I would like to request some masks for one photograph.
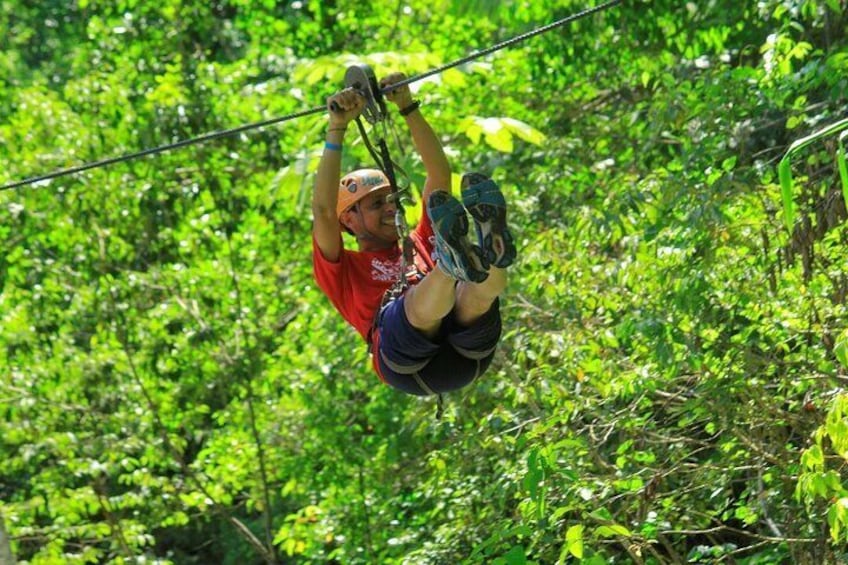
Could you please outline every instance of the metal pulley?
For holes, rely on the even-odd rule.
[[[375,75],[373,71],[367,64],[361,63],[349,66],[345,74],[344,82],[345,88],[352,88],[361,94],[365,100],[365,105],[362,114],[369,123],[374,124],[384,119],[386,115],[386,108],[383,96]],[[334,111],[340,110],[334,105],[331,109]]]

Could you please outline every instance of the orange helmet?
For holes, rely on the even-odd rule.
[[[377,169],[359,169],[348,174],[343,177],[340,182],[337,204],[337,216],[339,217],[347,210],[368,194],[377,190],[391,186],[387,176],[381,171]]]

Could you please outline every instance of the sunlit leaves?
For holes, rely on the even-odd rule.
[[[848,488],[838,472],[828,460],[824,447],[829,444],[830,448],[841,461],[848,461],[848,396],[842,393],[833,399],[828,409],[825,423],[816,430],[815,435],[816,443],[805,450],[801,456],[802,472],[799,476],[795,491],[795,497],[809,506],[815,504],[817,500],[827,500],[829,504],[827,512],[827,518],[831,536],[834,542],[843,542],[848,534],[848,511],[846,511],[846,500],[848,500]]]
[[[764,68],[768,76],[773,79],[782,77],[791,73],[792,69],[792,64],[794,60],[803,60],[812,48],[810,43],[803,41],[795,42],[789,34],[772,34],[761,48],[764,60]]]
[[[513,138],[517,137],[531,144],[541,145],[545,139],[545,135],[540,131],[525,123],[515,119],[506,117],[499,118],[491,117],[486,118],[473,116],[462,121],[459,126],[474,144],[479,144],[482,140],[494,149],[506,153],[512,153],[514,146]]]
[[[385,74],[401,69],[409,77],[439,65],[444,61],[436,54],[425,52],[420,53],[388,52],[369,52],[361,54],[343,53],[303,61],[294,69],[293,78],[296,83],[311,86],[321,83],[343,86],[345,73],[349,67],[361,64],[366,64],[372,69],[378,82]],[[461,85],[463,80],[458,77],[459,72],[455,70],[443,79]]]

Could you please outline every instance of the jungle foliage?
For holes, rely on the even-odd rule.
[[[848,223],[835,157],[838,135],[810,145],[793,162],[797,216],[790,231],[784,224],[776,164],[791,142],[848,116],[847,0],[631,1],[413,85],[423,110],[443,139],[456,173],[477,169],[493,175],[506,191],[521,254],[502,304],[506,330],[493,367],[477,384],[448,397],[444,418],[435,420],[435,402],[401,395],[378,382],[369,369],[365,347],[315,287],[311,276],[309,192],[327,118],[321,115],[0,193],[0,553],[24,563],[320,563],[371,564],[836,563],[848,559],[848,329]],[[596,4],[588,2],[459,1],[92,0],[27,2],[0,0],[0,183],[323,105],[353,61],[368,62],[380,76],[396,69],[414,75]],[[417,188],[422,172],[400,127],[398,158]],[[349,134],[344,167],[371,163],[364,145]]]

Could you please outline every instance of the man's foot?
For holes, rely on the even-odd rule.
[[[506,224],[506,205],[504,197],[497,184],[485,175],[478,173],[467,173],[462,177],[461,188],[462,196],[465,207],[474,219],[479,243],[485,254],[488,262],[495,267],[504,268],[512,264],[516,257],[517,253],[512,236]]]
[[[460,281],[483,282],[488,276],[488,263],[482,250],[470,242],[467,236],[469,221],[461,203],[447,191],[437,190],[431,193],[427,203],[428,214],[431,220],[436,237],[437,265],[448,275]]]

